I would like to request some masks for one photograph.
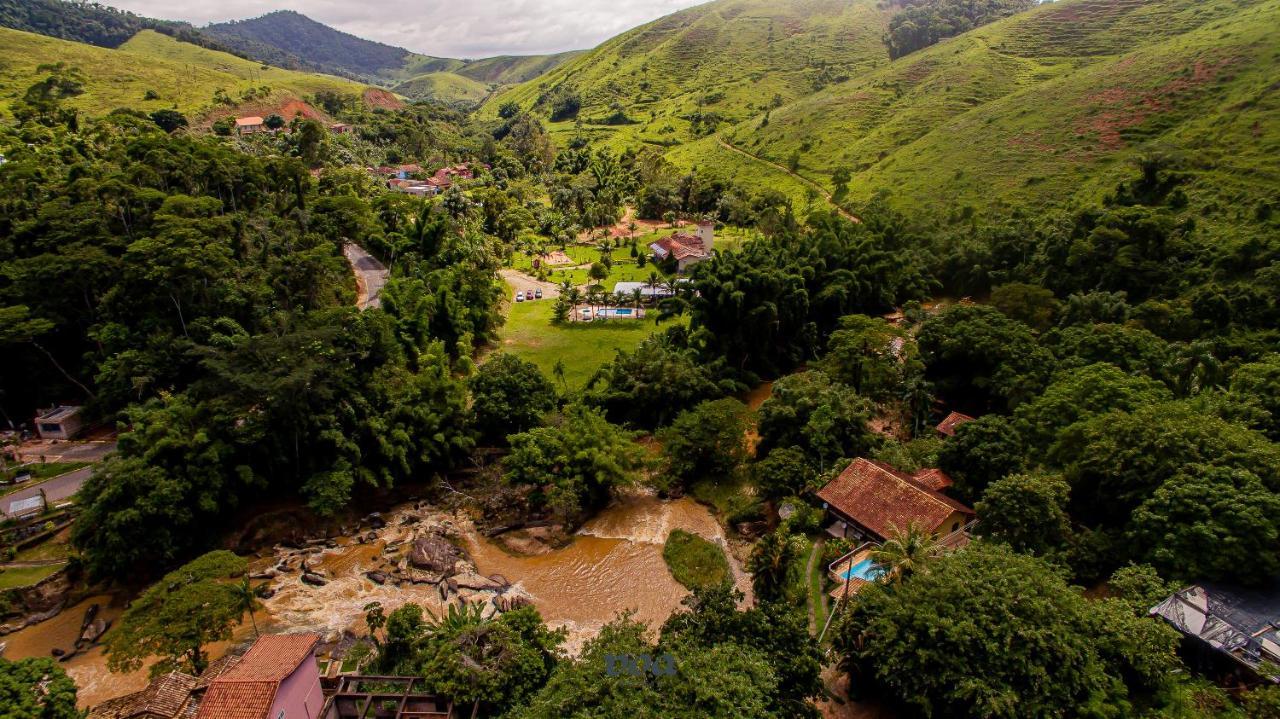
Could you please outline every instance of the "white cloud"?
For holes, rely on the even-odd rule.
[[[215,3],[178,3],[171,0],[106,0],[106,4],[151,17],[187,21],[197,25],[254,17],[276,10],[294,10],[345,32],[434,56],[476,58],[502,54],[537,54],[589,48],[628,29],[683,8],[698,4],[703,0],[382,0],[378,2],[352,2],[348,0],[225,0]]]

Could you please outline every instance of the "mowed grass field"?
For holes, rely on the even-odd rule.
[[[104,115],[117,108],[150,112],[173,107],[192,118],[211,108],[215,91],[221,89],[234,99],[247,90],[270,87],[272,99],[290,97],[301,99],[325,89],[360,95],[366,86],[331,76],[283,70],[178,41],[154,31],[143,31],[115,50],[8,29],[0,28],[0,46],[6,50],[0,61],[0,117],[8,117],[10,103],[48,73],[38,70],[41,65],[61,62],[80,69],[86,79],[84,93],[67,101],[69,105],[91,116]],[[156,96],[147,100],[148,91]]]
[[[613,360],[618,350],[631,351],[653,332],[665,329],[666,325],[655,325],[652,319],[581,323],[551,324],[554,300],[544,299],[531,302],[514,303],[510,305],[505,325],[500,333],[497,351],[508,352],[533,363],[561,390],[580,391],[600,367]],[[563,362],[565,373],[563,386],[553,372],[558,361]]]

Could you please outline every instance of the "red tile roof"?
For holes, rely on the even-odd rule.
[[[972,509],[941,494],[920,481],[881,463],[859,458],[853,462],[837,477],[819,491],[818,495],[828,506],[885,540],[898,531],[904,531],[912,524],[931,532],[937,532],[943,523],[955,512],[973,515]]]
[[[953,482],[952,478],[940,469],[932,468],[922,470],[912,475],[912,479],[937,493],[952,486]]]
[[[273,703],[280,683],[294,672],[302,663],[310,658],[320,637],[310,634],[292,635],[267,635],[259,638],[241,660],[211,683],[198,712],[197,719],[265,719]]]
[[[262,117],[253,116],[236,119],[236,124],[238,127],[262,125],[264,121]]]
[[[95,707],[89,714],[89,719],[125,719],[162,717],[168,719],[178,716],[186,706],[193,690],[197,685],[197,679],[187,674],[179,672],[172,672],[156,678],[145,688],[137,692],[105,702]]]
[[[709,254],[704,246],[702,238],[695,235],[683,234],[675,234],[668,237],[659,239],[650,245],[651,248],[661,248],[665,256],[674,255],[678,261],[690,257],[707,258]]]
[[[951,412],[937,427],[937,431],[942,434],[949,437],[954,436],[958,427],[969,422],[975,421],[975,418],[969,416],[958,412]]]

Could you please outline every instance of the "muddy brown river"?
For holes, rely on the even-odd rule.
[[[662,558],[662,545],[673,528],[692,532],[726,547],[724,531],[706,508],[689,499],[663,501],[651,496],[635,495],[623,498],[589,521],[566,547],[536,556],[514,556],[480,535],[464,519],[458,523],[461,539],[481,575],[501,574],[529,596],[548,624],[569,631],[565,649],[574,654],[606,623],[626,609],[655,629],[679,606],[688,592],[672,578]],[[345,631],[364,632],[364,606],[377,600],[389,611],[408,602],[418,603],[438,613],[445,608],[438,589],[432,585],[377,585],[363,574],[377,566],[389,536],[393,540],[400,510],[387,513],[393,529],[373,543],[359,544],[348,538],[319,555],[319,564],[330,581],[323,587],[304,586],[295,575],[285,575],[271,582],[276,592],[258,615],[259,626],[271,632],[314,631],[333,639]],[[117,620],[123,608],[108,596],[90,598],[49,620],[0,639],[8,643],[5,658],[48,657],[51,649],[73,646],[85,609],[93,602],[103,606],[101,617]],[[124,675],[109,673],[100,646],[62,664],[80,688],[80,705],[90,706],[146,686],[146,670]],[[750,581],[730,552],[726,551],[737,586],[750,598]],[[252,631],[246,623],[236,630],[236,640],[250,639]],[[210,657],[219,657],[229,645],[211,647]]]

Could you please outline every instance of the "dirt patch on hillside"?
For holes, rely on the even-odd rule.
[[[406,104],[392,93],[383,89],[370,87],[364,90],[362,97],[364,104],[372,109],[401,110]]]
[[[1225,69],[1241,61],[1240,57],[1228,57],[1216,60],[1197,59],[1193,65],[1179,69],[1171,68],[1176,75],[1173,79],[1150,91],[1140,92],[1121,86],[1106,89],[1087,97],[1086,102],[1093,106],[1093,112],[1075,125],[1076,134],[1093,135],[1103,150],[1115,150],[1124,146],[1123,131],[1141,125],[1154,115],[1174,110],[1190,94],[1216,80]]]
[[[283,96],[259,101],[246,102],[233,107],[218,108],[204,115],[197,124],[201,129],[206,129],[218,120],[227,117],[237,118],[253,116],[266,117],[276,113],[288,122],[300,115],[304,118],[318,121],[326,124],[332,121],[326,114],[294,96]]]

